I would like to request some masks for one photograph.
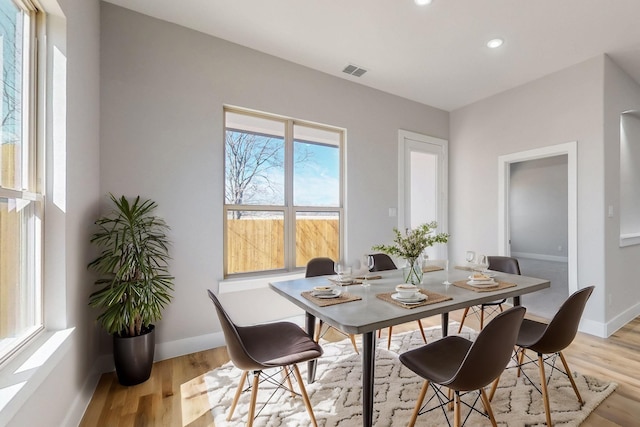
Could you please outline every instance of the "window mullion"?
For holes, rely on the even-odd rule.
[[[285,265],[285,269],[290,271],[294,269],[296,261],[295,229],[296,225],[295,216],[295,209],[293,205],[293,184],[294,146],[293,141],[294,137],[293,120],[287,120],[285,126],[285,187]]]

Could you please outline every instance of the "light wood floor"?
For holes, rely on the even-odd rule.
[[[80,425],[84,427],[97,426],[171,426],[184,427],[213,426],[203,378],[205,373],[227,362],[228,358],[225,348],[218,348],[158,362],[154,365],[151,378],[143,384],[131,387],[119,386],[114,373],[103,374]],[[607,339],[603,339],[580,333],[574,342],[565,352],[570,368],[581,373],[610,379],[620,384],[615,392],[600,405],[581,426],[585,427],[640,426],[640,317],[636,319]],[[416,327],[416,322],[394,327],[394,333],[411,330]],[[439,325],[439,316],[422,320],[425,327]],[[459,320],[460,312],[451,314],[451,320]],[[472,322],[466,324],[471,327],[478,327]],[[336,334],[335,339],[342,339],[342,335]],[[382,332],[384,342],[386,332]]]

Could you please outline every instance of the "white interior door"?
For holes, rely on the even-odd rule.
[[[399,196],[398,229],[413,228],[423,223],[435,221],[439,224],[437,232],[447,232],[447,187],[448,141],[407,131],[399,130],[399,185],[398,192]],[[427,255],[432,259],[442,259],[447,258],[446,245],[437,245],[426,250]]]

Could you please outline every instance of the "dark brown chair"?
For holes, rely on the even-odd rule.
[[[383,253],[371,254],[374,260],[374,264],[370,271],[370,272],[374,272],[392,270],[396,270],[397,267],[389,255]]]
[[[251,398],[247,423],[248,427],[253,425],[258,388],[260,383],[260,376],[263,370],[273,368],[282,368],[285,377],[276,385],[295,394],[293,390],[290,377],[293,371],[298,382],[302,396],[312,424],[318,426],[298,368],[296,364],[315,359],[321,356],[323,352],[321,347],[313,340],[307,334],[303,329],[291,322],[280,322],[251,326],[237,326],[230,318],[215,295],[208,289],[208,294],[216,309],[224,335],[228,353],[233,364],[243,371],[227,419],[231,419],[249,372],[253,373],[253,381],[251,387]],[[266,381],[275,382],[274,376],[266,376]],[[285,379],[289,387],[284,386]]]
[[[374,260],[374,264],[370,271],[371,272],[394,270],[398,269],[395,264],[389,255],[383,253],[371,254]],[[391,325],[388,329],[387,346],[389,350],[390,348],[393,328]],[[417,320],[419,326],[419,330],[425,343],[427,342],[421,320]],[[382,337],[381,336],[381,330],[378,330],[378,338]]]
[[[502,304],[506,303],[506,299],[502,299],[502,300],[486,303],[476,306],[465,308],[458,331],[460,333],[468,316],[473,315],[479,316],[480,322],[480,329],[482,329],[484,325],[485,314],[490,316],[498,311],[502,312],[503,308]],[[488,268],[489,270],[512,274],[521,275],[519,264],[517,258],[502,256],[488,256],[489,265]]]
[[[454,403],[454,426],[459,427],[461,423],[460,397],[467,392],[479,392],[486,414],[471,406],[470,409],[489,417],[493,426],[497,425],[484,387],[499,377],[509,362],[526,309],[519,305],[499,314],[481,331],[474,342],[457,335],[446,337],[417,349],[406,352],[400,355],[399,359],[406,367],[425,379],[408,426],[413,426],[418,416],[434,408],[426,410],[421,406],[430,384],[436,394],[440,403],[435,408],[441,407],[447,418],[445,406]],[[449,393],[445,394],[439,386],[443,386],[454,392],[453,400]]]
[[[565,371],[564,372],[569,379],[579,402],[584,404],[562,351],[572,343],[576,335],[583,312],[587,302],[594,289],[594,285],[577,291],[570,296],[562,305],[548,324],[528,319],[525,319],[522,323],[516,343],[518,358],[518,374],[520,374],[522,366],[529,363],[534,363],[538,364],[547,425],[551,426],[550,406],[547,385],[548,381],[546,377],[544,365],[548,359],[553,358],[553,362],[549,365],[554,369],[561,370],[555,366],[555,358],[559,356]],[[531,350],[537,353],[537,360],[531,359],[524,363],[524,359],[526,350]],[[491,398],[497,386],[497,381],[492,388]]]
[[[331,258],[325,257],[319,257],[309,260],[306,267],[305,276],[307,278],[334,274],[334,262]],[[359,353],[355,339],[355,335],[346,333],[330,326],[323,333],[322,330],[324,324],[322,320],[319,320],[318,327],[315,336],[316,343],[329,329],[333,329],[349,338],[353,346],[356,353],[359,354]]]

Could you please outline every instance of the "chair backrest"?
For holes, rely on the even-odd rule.
[[[521,275],[521,273],[518,260],[516,258],[504,256],[488,256],[489,267],[487,268],[490,270],[511,274]]]
[[[561,351],[570,345],[574,339],[577,332],[582,315],[587,302],[594,289],[594,285],[579,290],[570,295],[558,310],[540,338],[536,343],[527,347],[534,351],[545,354],[555,353]]]
[[[305,276],[306,278],[326,275],[330,275],[334,274],[334,262],[331,258],[325,257],[318,257],[312,259],[308,261],[306,268]]]
[[[445,385],[455,390],[466,391],[479,389],[486,386],[501,374],[509,362],[517,339],[519,330],[526,311],[523,306],[516,306],[501,313],[490,321],[481,331],[469,350],[454,377]]]
[[[393,270],[397,269],[395,264],[389,255],[383,253],[371,254],[374,260],[374,266],[370,270],[370,272],[382,271]]]
[[[226,312],[218,299],[211,290],[207,290],[209,297],[212,301],[216,309],[224,335],[228,353],[231,360],[236,367],[243,370],[249,370],[260,369],[261,364],[251,357],[243,343],[237,326],[235,325]]]

